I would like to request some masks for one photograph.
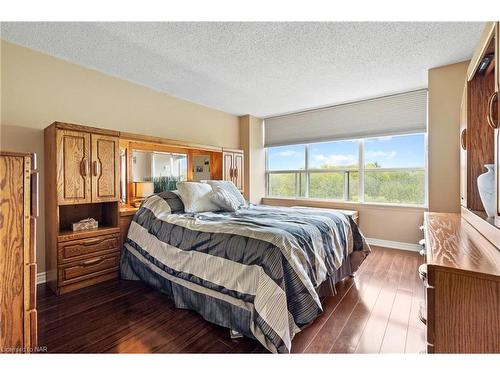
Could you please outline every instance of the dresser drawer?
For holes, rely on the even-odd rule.
[[[75,282],[90,278],[96,277],[109,272],[117,271],[119,263],[120,254],[117,250],[115,252],[93,257],[89,257],[82,260],[59,267],[59,276],[60,284],[64,285],[68,283]]]
[[[91,238],[81,239],[60,243],[58,244],[59,262],[64,263],[75,261],[81,259],[87,259],[89,255],[95,255],[95,253],[102,252],[107,250],[118,249],[119,245],[119,233],[93,237]]]

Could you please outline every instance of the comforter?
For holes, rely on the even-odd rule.
[[[256,339],[272,352],[290,352],[293,336],[322,313],[322,306],[316,289],[327,280],[337,281],[351,273],[349,257],[352,251],[370,251],[362,235],[349,217],[339,212],[328,210],[251,205],[233,212],[215,212],[195,214],[172,214],[167,201],[156,194],[144,202],[131,223],[121,260],[121,275],[124,279],[141,280],[167,294],[178,307],[197,311],[208,321],[230,328]]]

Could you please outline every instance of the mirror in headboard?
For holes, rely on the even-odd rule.
[[[190,145],[173,145],[161,143],[146,142],[135,142],[128,139],[120,139],[121,189],[123,206],[137,206],[146,197],[154,193],[175,190],[177,181],[196,181],[212,179],[222,179],[222,150],[214,149],[195,148]]]
[[[165,191],[171,191],[176,189],[176,182],[187,180],[187,153],[182,153],[146,150],[133,149],[131,156],[131,181],[136,185],[143,182],[152,183],[153,192],[157,193]]]

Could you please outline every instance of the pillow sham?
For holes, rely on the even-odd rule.
[[[226,190],[220,187],[213,187],[213,191],[209,199],[222,210],[232,212],[237,210],[240,206],[239,201],[231,194]]]
[[[171,212],[172,213],[181,213],[185,212],[185,210],[184,205],[177,191],[170,191],[166,192],[163,192],[156,194],[166,201],[166,203],[170,206]]]
[[[219,210],[219,207],[213,203],[210,198],[213,191],[211,186],[207,183],[195,182],[177,182],[176,185],[181,199],[184,205],[185,212],[190,213],[194,213],[211,211],[215,211]]]
[[[239,208],[244,205],[246,205],[246,202],[240,191],[238,189],[234,184],[234,183],[230,181],[218,180],[208,180],[206,181],[214,190],[217,186],[218,187],[224,190],[234,198],[238,203],[238,208]]]

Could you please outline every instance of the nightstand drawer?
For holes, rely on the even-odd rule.
[[[106,235],[89,238],[75,240],[58,244],[59,256],[59,262],[64,263],[71,262],[79,259],[86,258],[90,255],[107,250],[116,249],[119,247],[119,235],[117,232],[116,234]]]
[[[117,270],[119,264],[120,254],[118,251],[110,254],[101,255],[101,256],[90,257],[75,263],[68,264],[59,268],[60,278],[63,284],[70,282],[74,282],[98,276],[108,272],[112,272]]]

